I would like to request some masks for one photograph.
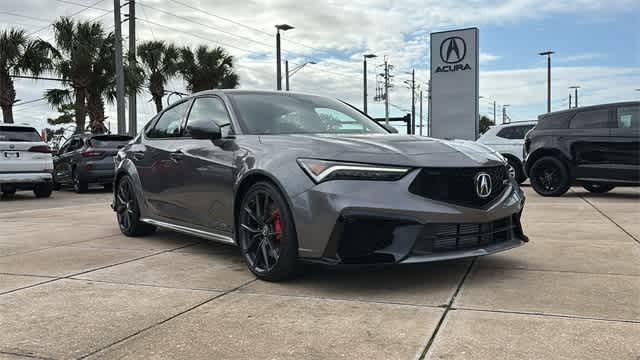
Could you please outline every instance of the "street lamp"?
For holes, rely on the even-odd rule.
[[[577,108],[578,106],[578,89],[581,87],[579,86],[570,86],[569,89],[574,89],[574,107]]]
[[[288,65],[288,60],[286,60],[285,63],[286,83],[286,91],[290,91],[290,84],[289,80],[294,74],[307,65],[311,65],[318,64],[314,61],[312,61],[306,62],[301,65],[299,65],[290,71],[289,72]]]
[[[555,53],[552,51],[546,51],[538,53],[541,56],[547,56],[547,112],[551,112],[551,55]]]
[[[367,59],[374,58],[378,56],[374,54],[369,53],[371,54],[364,54],[363,57],[363,107],[363,111],[366,115],[367,113],[367,101],[368,103],[367,96]]]
[[[293,29],[294,27],[290,25],[286,24],[275,25],[277,30],[276,37],[276,42],[277,72],[277,90],[282,90],[282,86],[281,82],[282,78],[281,71],[281,55],[280,34],[280,30],[285,31]]]

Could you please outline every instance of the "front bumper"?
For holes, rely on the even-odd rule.
[[[31,184],[48,182],[52,182],[52,174],[49,172],[35,172],[31,173],[0,173],[0,184]]]
[[[436,261],[485,255],[510,249],[524,244],[529,239],[523,234],[520,217],[524,204],[524,194],[513,180],[496,199],[482,208],[472,208],[429,199],[412,193],[407,190],[417,175],[415,170],[397,182],[367,181],[331,181],[319,184],[307,191],[292,198],[292,206],[299,242],[299,256],[303,259],[333,264],[409,263]]]

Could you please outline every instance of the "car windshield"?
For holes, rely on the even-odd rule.
[[[132,138],[128,136],[108,135],[104,135],[102,136],[95,136],[91,138],[90,143],[91,146],[97,148],[120,148],[127,144]]]
[[[9,126],[0,126],[0,141],[11,142],[41,142],[42,140],[36,129],[31,127]]]
[[[337,100],[318,96],[293,94],[233,93],[229,95],[239,118],[240,124],[244,132],[250,134],[294,134],[317,133],[344,134],[384,134],[389,132],[369,118],[353,108]]]

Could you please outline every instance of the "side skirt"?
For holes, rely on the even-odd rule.
[[[141,218],[140,221],[153,225],[164,228],[187,234],[192,235],[214,241],[229,244],[236,245],[236,242],[230,237],[205,231],[183,226],[170,223],[147,218]]]

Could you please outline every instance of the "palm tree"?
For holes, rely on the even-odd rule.
[[[109,37],[105,35],[102,25],[98,22],[77,22],[67,17],[63,17],[53,24],[55,39],[56,44],[62,55],[55,65],[55,69],[71,88],[73,97],[76,126],[76,133],[84,132],[87,112],[87,100],[92,90],[94,94],[100,90],[91,89],[92,83],[95,83],[95,64],[103,61],[104,49],[109,46]]]
[[[165,43],[164,41],[148,41],[140,44],[137,48],[138,56],[140,60],[140,64],[145,73],[148,83],[148,88],[156,107],[157,112],[162,111],[162,99],[165,93],[165,86],[169,79],[176,75],[178,68],[178,64],[179,54],[178,50],[174,45]]]
[[[200,45],[194,52],[189,48],[185,47],[180,50],[181,58],[179,70],[187,84],[186,89],[191,92],[196,92],[211,89],[226,89],[238,87],[239,81],[238,75],[233,70],[233,57],[227,53],[225,49],[219,46],[211,49],[204,45]]]
[[[12,107],[16,100],[16,93],[12,76],[29,74],[35,76],[37,76],[52,69],[53,65],[52,59],[58,55],[57,50],[48,43],[40,39],[30,40],[26,35],[24,30],[16,29],[10,29],[0,32],[0,107],[2,107],[3,119],[5,123],[14,123],[13,118]]]

